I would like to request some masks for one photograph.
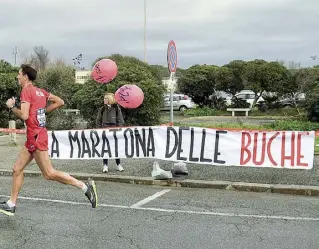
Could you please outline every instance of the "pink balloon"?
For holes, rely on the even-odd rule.
[[[96,62],[96,63],[93,67],[91,75],[94,80],[99,83],[105,84],[110,82],[111,81],[116,77],[118,69],[116,64],[113,60],[107,59],[101,59],[100,61]]]
[[[143,92],[138,86],[134,85],[125,85],[121,87],[115,92],[115,98],[118,104],[125,108],[131,109],[139,107],[143,102],[144,98],[144,94]]]

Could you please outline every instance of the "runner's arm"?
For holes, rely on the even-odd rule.
[[[16,107],[11,108],[11,111],[19,118],[25,121],[29,118],[29,114],[30,104],[27,102],[22,102],[21,105],[21,109],[19,109]]]
[[[46,109],[46,113],[48,113],[63,106],[64,105],[64,101],[59,97],[52,94],[51,93],[48,99],[51,103],[52,102]]]

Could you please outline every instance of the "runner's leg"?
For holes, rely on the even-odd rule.
[[[44,151],[36,150],[34,153],[34,158],[37,164],[42,172],[44,177],[48,180],[50,180],[57,181],[61,183],[71,185],[79,188],[83,188],[84,184],[84,183],[74,178],[68,174],[61,171],[55,170],[52,165],[51,161],[48,154],[48,151]]]
[[[66,173],[61,171],[55,170],[52,165],[49,156],[48,151],[42,151],[37,149],[34,153],[34,159],[35,159],[45,178],[49,180],[57,181],[61,183],[75,186],[82,189],[87,197],[91,203],[93,208],[97,207],[98,200],[96,186],[94,181],[90,180],[88,182],[84,183],[78,180]]]
[[[24,181],[24,174],[23,172],[25,167],[32,161],[33,157],[28,151],[26,147],[23,147],[14,165],[13,170],[13,176],[11,194],[10,201],[15,204]]]

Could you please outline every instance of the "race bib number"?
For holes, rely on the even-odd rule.
[[[46,109],[42,108],[37,110],[37,114],[38,126],[41,127],[45,127],[46,125],[46,119],[45,110]]]

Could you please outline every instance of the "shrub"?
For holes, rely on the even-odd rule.
[[[278,130],[290,130],[303,131],[307,131],[318,130],[319,128],[319,124],[314,123],[306,121],[290,120],[279,120],[269,124],[265,125],[265,128],[269,129]]]
[[[6,105],[6,101],[10,98],[14,97],[18,97],[19,95],[20,90],[15,78],[16,78],[19,69],[12,66],[7,62],[2,60],[0,60],[0,127],[7,128],[9,120],[15,120],[17,119],[15,115],[10,115],[8,109]]]
[[[240,123],[220,123],[216,124],[206,123],[181,123],[181,122],[173,124],[176,126],[180,126],[201,127],[211,128],[222,129],[236,129],[259,130],[267,130],[290,131],[306,131],[319,130],[319,124],[317,124],[310,122],[305,121],[285,120],[279,120],[281,121],[276,121],[270,124],[260,125],[256,125]]]
[[[236,98],[235,96],[232,100],[231,105],[230,104],[229,108],[249,108],[250,106],[250,104],[245,100]]]
[[[76,119],[73,115],[69,115],[65,113],[62,109],[59,109],[52,112],[47,115],[47,126],[48,130],[68,130],[72,129],[77,128],[75,124]]]
[[[51,66],[43,71],[40,71],[38,78],[36,82],[36,85],[46,90],[51,93],[60,97],[64,100],[65,108],[69,108],[72,109],[76,108],[76,104],[73,103],[72,100],[73,95],[80,89],[84,86],[75,83],[75,69],[63,63],[56,63]]]
[[[103,105],[103,97],[106,92],[110,92],[114,93],[120,87],[126,84],[135,84],[143,90],[144,94],[144,100],[142,105],[135,109],[122,109],[123,114],[126,125],[155,125],[160,123],[160,108],[163,103],[163,96],[165,88],[154,74],[154,70],[147,64],[141,61],[136,58],[118,55],[113,55],[108,57],[116,62],[118,67],[118,75],[113,81],[108,84],[99,84],[91,79],[77,92],[73,98],[73,103],[77,103],[77,108],[80,109],[84,119],[88,121],[88,127],[91,128],[95,127],[95,121],[98,109]]]
[[[300,118],[304,113],[305,112],[301,109],[299,110],[296,108],[284,108],[280,109],[275,109],[264,111],[262,111],[254,109],[251,111],[250,116],[270,116],[268,117],[276,116],[280,116],[284,118],[289,118],[293,117]]]
[[[184,111],[183,114],[185,116],[215,116],[216,114],[216,110],[213,109],[208,107],[201,107],[203,108],[197,107],[199,108],[189,109]]]

